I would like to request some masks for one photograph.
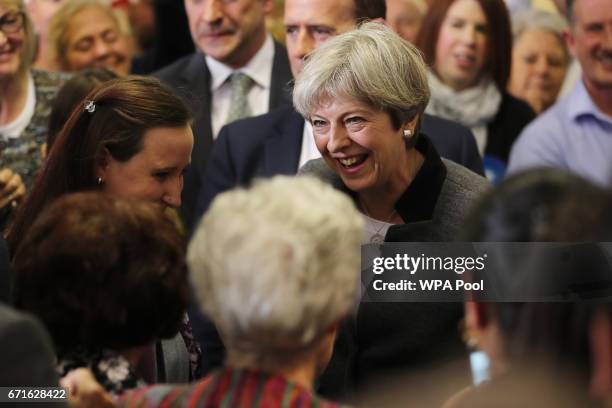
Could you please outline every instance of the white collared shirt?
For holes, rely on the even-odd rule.
[[[214,59],[210,56],[206,56],[206,62],[211,75],[211,89],[212,99],[211,112],[213,137],[216,138],[220,129],[224,125],[230,109],[231,91],[231,86],[228,79],[234,72],[242,72],[249,76],[255,83],[249,92],[248,100],[252,116],[268,113],[270,94],[271,79],[274,54],[274,43],[269,33],[262,47],[248,63],[242,68],[235,70]]]
[[[300,156],[299,160],[298,169],[306,163],[311,160],[316,159],[321,157],[321,155],[315,144],[312,126],[309,121],[305,121],[302,140]]]

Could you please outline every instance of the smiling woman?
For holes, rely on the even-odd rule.
[[[190,126],[190,112],[183,102],[157,80],[143,77],[132,77],[128,79],[105,82],[92,91],[73,112],[64,129],[60,132],[38,179],[11,229],[9,236],[12,247],[16,248],[36,216],[54,199],[66,193],[87,190],[101,190],[117,197],[149,201],[175,208],[179,206],[182,187],[182,172],[190,161],[193,136]]]
[[[129,75],[133,50],[128,35],[121,30],[118,18],[110,7],[100,0],[68,0],[57,12],[51,21],[50,26],[49,40],[54,54],[60,67],[67,71],[75,71],[91,67],[102,67],[114,71],[117,75],[122,76]]]
[[[163,207],[178,207],[183,184],[182,173],[190,161],[193,140],[190,111],[180,98],[156,79],[133,76],[103,83],[93,90],[73,112],[54,144],[35,184],[19,211],[10,229],[8,237],[13,254],[17,253],[39,214],[55,200],[69,193],[96,190],[113,197],[156,203]],[[189,377],[189,360],[193,361],[192,374],[195,370],[199,356],[198,346],[191,340],[187,322],[182,331],[186,341],[179,337],[174,338],[173,349],[176,354],[174,359],[156,363],[162,371],[178,373],[176,377],[166,377],[167,381],[187,381]],[[192,355],[188,356],[185,344]],[[156,356],[164,355],[161,350]]]
[[[487,186],[486,180],[457,164],[440,158],[427,136],[419,131],[420,118],[429,100],[429,91],[426,68],[418,50],[382,24],[366,23],[359,28],[329,40],[311,53],[295,83],[294,92],[294,106],[312,124],[315,143],[324,158],[307,163],[299,172],[313,174],[330,183],[353,198],[365,220],[366,229],[362,243],[402,241],[448,241],[456,238],[468,206]],[[346,376],[363,382],[391,368],[405,369],[425,363],[430,364],[463,351],[455,328],[461,313],[459,305],[404,303],[400,306],[375,303],[361,303],[356,320],[360,335],[353,333],[339,341],[350,343],[336,348],[340,350],[355,349],[356,361],[348,361],[349,356],[335,353],[335,366],[355,369]]]

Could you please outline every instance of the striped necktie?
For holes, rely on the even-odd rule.
[[[251,115],[251,109],[248,102],[248,93],[255,83],[249,76],[241,72],[237,72],[232,74],[229,79],[230,80],[231,90],[230,109],[225,123],[229,123],[234,121]]]

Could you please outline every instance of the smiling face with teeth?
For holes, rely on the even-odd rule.
[[[367,193],[404,191],[409,181],[409,156],[402,133],[408,129],[414,132],[418,117],[396,129],[393,124],[390,114],[376,109],[345,96],[331,98],[322,98],[320,104],[313,112],[310,118],[316,145],[329,167],[340,176],[346,187],[358,193]]]
[[[23,50],[25,35],[23,27],[13,32],[9,32],[7,33],[0,29],[0,78],[14,76],[22,67]],[[16,19],[23,19],[18,9],[6,7],[0,5],[0,17],[13,21]]]
[[[488,33],[488,24],[484,11],[476,0],[456,0],[450,7],[441,25],[437,43],[435,49],[435,57],[434,70],[443,82],[457,92],[475,85],[479,79],[486,61]]]
[[[583,79],[588,89],[601,89],[612,90],[612,9],[610,0],[577,0],[574,6],[574,17],[571,29],[567,35],[567,43],[574,56],[579,60],[583,73]]]

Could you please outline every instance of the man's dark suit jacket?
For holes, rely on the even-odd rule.
[[[271,177],[277,175],[293,175],[297,173],[303,135],[304,119],[290,106],[279,108],[267,114],[237,121],[222,128],[212,150],[194,218],[196,222],[206,210],[216,195],[239,185],[249,185],[253,179]],[[469,129],[453,122],[424,114],[421,129],[429,137],[440,156],[456,162],[481,175],[483,174],[483,168],[474,137]],[[206,351],[203,356],[203,369],[205,373],[219,367],[223,362],[225,350],[213,324],[193,306],[189,311],[195,337]]]
[[[194,212],[194,207],[201,188],[205,170],[213,141],[213,135],[211,121],[211,108],[212,96],[210,88],[211,76],[206,63],[204,54],[199,52],[185,57],[153,74],[172,87],[180,95],[184,98],[193,111],[194,121],[192,126],[194,135],[194,145],[191,165],[185,172],[182,196],[181,215],[188,229],[192,227],[192,216]],[[274,57],[271,78],[271,85],[269,101],[269,111],[284,104],[291,104],[291,100],[289,83],[292,79],[287,53],[283,46],[275,42],[274,47]]]
[[[211,154],[205,176],[203,189],[197,203],[194,219],[200,219],[216,195],[233,187],[249,185],[253,179],[271,177],[275,175],[293,175],[297,173],[303,134],[304,120],[291,106],[279,108],[266,114],[237,121],[222,128]],[[429,137],[440,156],[458,163],[480,175],[484,175],[482,162],[474,137],[468,128],[453,122],[424,114],[421,129]]]

